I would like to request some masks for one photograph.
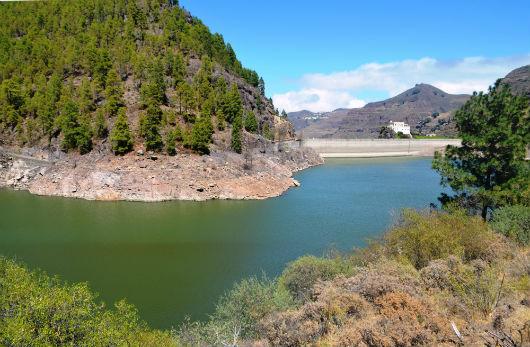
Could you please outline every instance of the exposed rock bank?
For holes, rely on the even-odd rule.
[[[260,144],[252,151],[240,154],[213,147],[210,155],[201,156],[187,153],[170,156],[152,153],[133,152],[121,157],[102,151],[94,151],[85,155],[57,152],[39,152],[29,149],[16,152],[0,148],[0,187],[11,187],[15,189],[26,190],[34,194],[81,198],[89,200],[118,200],[141,201],[232,199],[263,199],[278,196],[297,183],[292,177],[293,172],[324,163],[322,159],[311,149],[291,149],[287,146],[276,146],[268,140],[256,139]]]

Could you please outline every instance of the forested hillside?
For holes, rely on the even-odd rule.
[[[241,152],[242,129],[268,137],[289,137],[293,131],[290,125],[276,117],[272,102],[265,98],[264,82],[255,71],[243,67],[231,46],[219,33],[212,34],[200,19],[193,17],[174,0],[67,0],[63,1],[21,2],[2,3],[0,18],[0,144],[45,148],[49,146],[68,151],[90,152],[96,143],[103,143],[116,154],[123,154],[137,147],[174,154],[178,148],[191,150],[197,153],[207,153],[214,132],[226,132],[234,151]]]

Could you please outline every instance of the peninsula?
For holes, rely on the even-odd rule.
[[[20,18],[4,41],[8,43],[0,59],[0,186],[26,190],[34,194],[105,200],[161,201],[165,200],[262,199],[277,196],[297,183],[292,178],[292,172],[324,163],[312,149],[291,148],[288,142],[296,136],[294,126],[275,109],[272,100],[265,96],[265,83],[256,72],[242,66],[230,44],[218,33],[212,34],[200,20],[173,2],[162,2],[143,7],[131,2],[126,6],[106,6],[98,13],[73,6],[74,12],[63,12],[61,21],[53,22],[58,16],[50,3],[20,3],[3,5],[6,16]],[[29,15],[36,10],[47,15],[39,18]],[[32,50],[20,50],[29,41]]]

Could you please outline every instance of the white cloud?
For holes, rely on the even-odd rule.
[[[300,91],[294,91],[283,94],[273,96],[275,106],[280,110],[284,109],[288,112],[302,110],[310,110],[314,112],[321,112],[333,110],[337,108],[355,108],[364,106],[367,103],[362,100],[357,99],[347,92],[341,91],[311,88],[309,89],[303,89]]]
[[[530,62],[530,54],[497,58],[471,57],[447,60],[440,60],[426,57],[418,60],[406,60],[381,64],[377,63],[365,64],[354,70],[324,74],[317,73],[303,75],[297,82],[300,87],[300,91],[293,91],[283,94],[277,94],[273,96],[274,102],[278,108],[293,111],[308,109],[312,111],[327,111],[342,107],[361,107],[347,105],[361,105],[362,101],[355,97],[355,92],[386,92],[389,96],[394,96],[413,86],[417,83],[426,83],[431,84],[449,93],[456,94],[464,93],[469,94],[475,91],[484,91],[499,78],[503,77],[512,70]]]

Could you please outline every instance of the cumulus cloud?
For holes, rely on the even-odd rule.
[[[431,84],[449,93],[456,94],[464,93],[469,94],[475,91],[487,91],[488,87],[498,78],[503,77],[510,71],[530,62],[530,54],[497,58],[471,57],[447,60],[440,60],[427,57],[417,60],[406,60],[381,64],[377,63],[365,64],[354,70],[323,74],[317,73],[304,75],[297,81],[300,91],[291,91],[284,94],[277,94],[273,96],[275,105],[288,111],[295,111],[303,109],[308,109],[312,111],[327,111],[342,107],[361,107],[365,103],[354,96],[356,92],[387,92],[389,97],[394,96],[413,86],[417,83],[426,83]]]

